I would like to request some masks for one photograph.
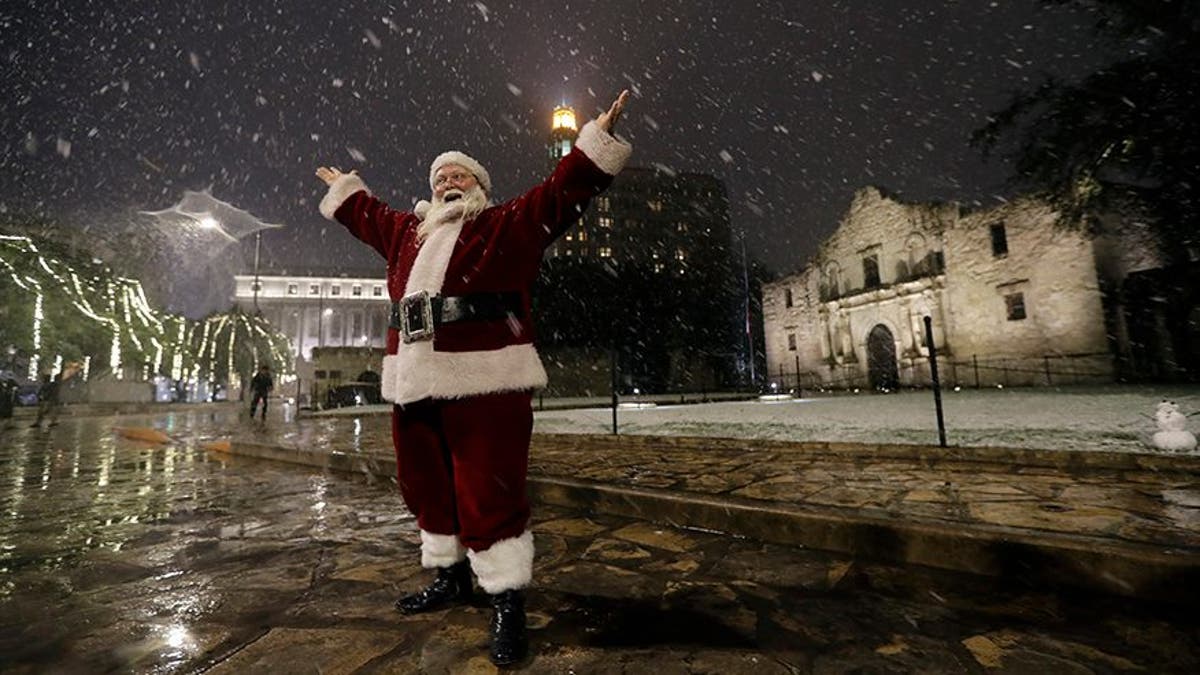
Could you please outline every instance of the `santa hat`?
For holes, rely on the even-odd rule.
[[[464,153],[457,151],[449,151],[441,154],[433,161],[430,171],[430,188],[434,189],[437,171],[444,166],[452,164],[462,166],[473,174],[485,193],[491,194],[491,183],[489,174],[479,162]]]

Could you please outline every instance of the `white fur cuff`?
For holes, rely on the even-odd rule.
[[[511,345],[495,350],[463,352],[437,352],[429,340],[406,344],[400,343],[396,354],[384,356],[381,382],[383,399],[401,405],[425,398],[446,399],[510,391],[536,390],[547,386],[548,376],[532,343]]]
[[[446,535],[436,534],[421,530],[420,535],[422,543],[421,550],[422,554],[421,559],[422,567],[429,569],[448,567],[466,558],[466,550],[456,535]]]
[[[343,202],[358,191],[365,191],[370,192],[361,178],[353,174],[343,174],[330,185],[328,191],[319,204],[319,209],[322,215],[330,220],[334,220],[334,214]]]
[[[580,132],[575,145],[603,171],[610,175],[615,175],[623,169],[632,153],[632,148],[630,144],[617,138],[602,130],[594,120],[584,125]]]
[[[484,551],[468,551],[472,568],[482,588],[489,594],[496,594],[509,590],[514,590],[526,587],[531,583],[534,552],[534,545],[531,531],[525,530],[520,536],[499,541]]]

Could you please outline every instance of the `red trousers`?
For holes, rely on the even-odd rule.
[[[393,408],[392,425],[400,491],[409,510],[416,515],[419,527],[429,533],[457,536],[462,545],[473,551],[484,551],[497,541],[520,536],[526,530],[531,512],[525,491],[532,423],[531,392],[520,391],[453,399],[425,400]]]

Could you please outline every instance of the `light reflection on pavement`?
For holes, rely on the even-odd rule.
[[[408,618],[391,609],[396,596],[424,585],[415,526],[391,483],[205,451],[204,444],[252,423],[233,414],[190,411],[138,417],[69,419],[44,432],[20,427],[5,429],[0,447],[0,656],[4,672],[487,672],[485,602]],[[1193,616],[1123,601],[1059,596],[1040,590],[998,587],[994,579],[891,565],[628,519],[542,506],[535,509],[537,557],[529,606],[533,647],[526,673],[593,672],[980,672],[997,662],[1012,672],[1103,672],[1131,667],[1157,672],[1194,670],[1198,632]],[[153,426],[175,439],[164,446],[129,440],[114,430],[129,425]]]

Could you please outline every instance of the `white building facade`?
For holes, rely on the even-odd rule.
[[[858,191],[841,223],[802,272],[763,286],[763,309],[769,381],[782,388],[813,387],[890,389],[931,384],[931,370],[924,321],[929,316],[942,384],[968,386],[1036,385],[1112,381],[1114,371],[1092,237],[1056,226],[1058,215],[1044,203],[1022,199],[985,211],[968,212],[955,204],[907,204],[870,187]]]
[[[390,303],[384,278],[364,278],[274,275],[259,275],[257,292],[254,275],[235,275],[235,301],[244,309],[252,312],[256,305],[266,319],[287,336],[291,342],[293,355],[305,361],[311,361],[313,347],[364,347],[385,348]]]

